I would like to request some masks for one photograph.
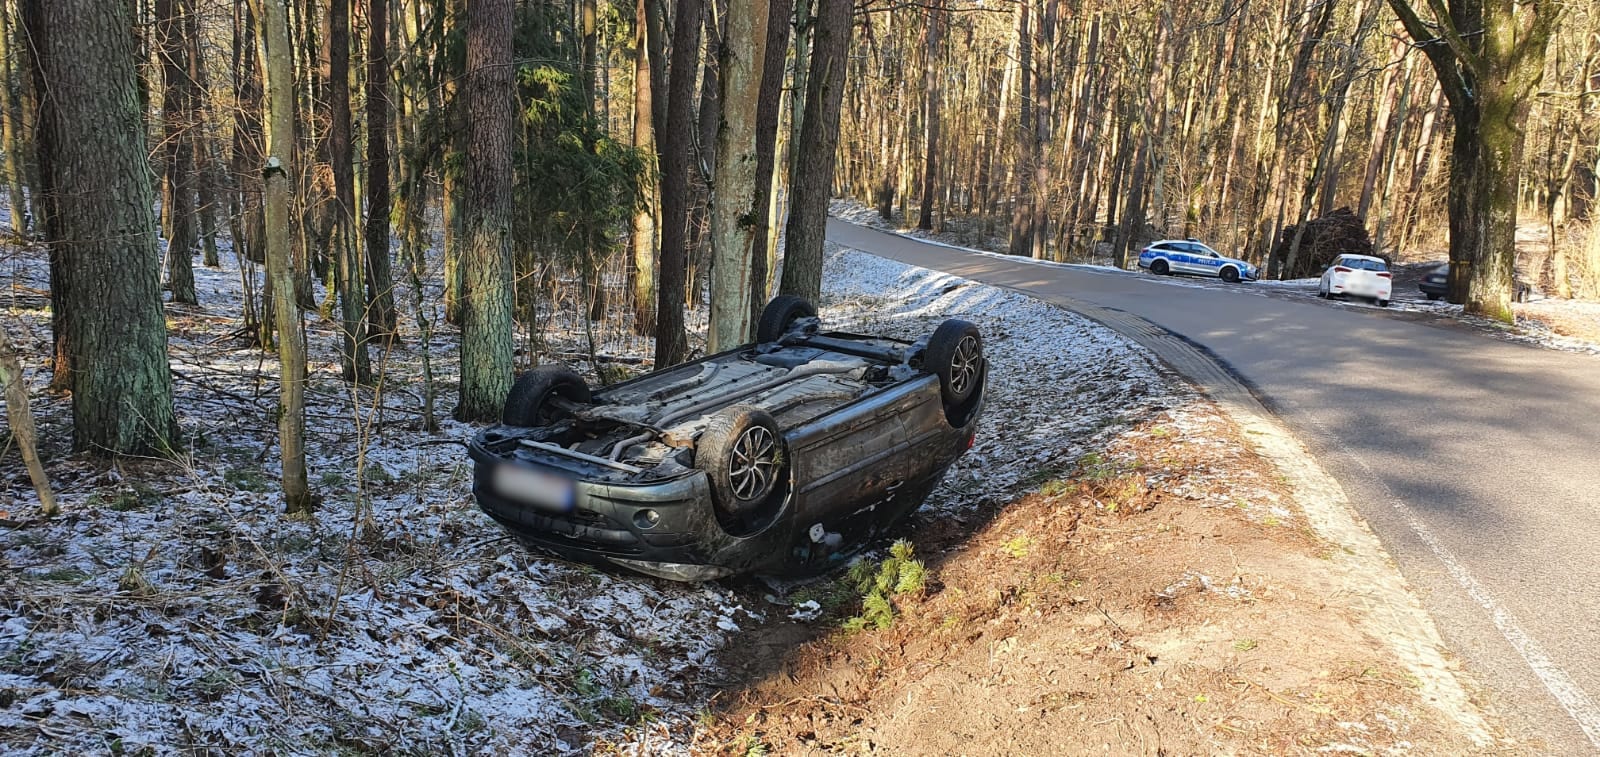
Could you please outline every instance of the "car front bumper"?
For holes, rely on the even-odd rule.
[[[575,479],[571,508],[554,508],[532,503],[500,489],[494,471],[501,466],[519,465],[489,450],[475,440],[467,445],[475,467],[473,494],[479,508],[525,544],[551,551],[567,559],[596,564],[620,564],[641,572],[679,580],[707,580],[758,566],[759,561],[739,550],[717,549],[728,540],[718,527],[711,509],[709,485],[703,473],[698,471],[673,479],[646,485],[613,485]]]

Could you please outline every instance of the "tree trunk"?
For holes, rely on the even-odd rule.
[[[513,137],[515,133],[515,98],[512,39],[513,0],[467,0],[467,121],[469,128],[466,189],[462,232],[466,238],[461,261],[461,387],[455,417],[462,421],[489,421],[498,419],[513,379],[511,216]]]
[[[160,295],[160,259],[135,63],[134,21],[128,5],[97,0],[49,0],[32,5],[25,22],[43,73],[39,145],[46,183],[47,240],[52,244],[52,287],[63,285],[54,315],[64,319],[61,342],[69,368],[75,449],[146,455],[166,452],[175,426],[165,324]]]
[[[1420,42],[1434,69],[1455,116],[1450,185],[1450,301],[1463,303],[1465,312],[1509,322],[1515,320],[1511,305],[1514,293],[1515,237],[1526,127],[1532,101],[1544,74],[1546,45],[1565,6],[1521,4],[1508,0],[1458,0],[1451,9],[1451,17],[1429,26],[1405,0],[1388,0],[1412,39]],[[1457,30],[1480,30],[1484,33],[1464,38]]]
[[[792,202],[786,230],[786,246],[781,292],[815,301],[820,297],[825,229],[837,148],[840,115],[851,32],[852,0],[820,0],[808,85],[806,111],[800,140],[800,159],[792,168],[791,182]]]
[[[749,0],[730,4],[725,38],[720,48],[719,72],[721,115],[717,132],[717,159],[714,169],[714,195],[711,213],[713,254],[708,351],[715,353],[750,341],[753,334],[753,259],[757,252],[756,236],[761,229],[757,217],[766,215],[766,207],[755,207],[760,180],[756,150],[758,112],[767,37],[768,9],[765,0]]]
[[[634,80],[633,146],[640,152],[648,167],[641,183],[641,201],[633,216],[632,231],[634,332],[641,335],[653,333],[655,325],[656,258],[659,241],[657,216],[661,194],[660,159],[656,149],[656,132],[657,112],[665,101],[664,71],[663,10],[658,0],[636,0],[635,40],[636,48]]]
[[[918,229],[933,230],[934,206],[938,183],[937,167],[941,124],[943,62],[941,28],[942,21],[940,9],[930,7],[927,20],[923,86],[925,98],[924,132],[924,166],[920,201]]]
[[[392,108],[388,83],[390,68],[388,53],[388,0],[368,0],[368,34],[366,97],[367,157],[365,242],[368,283],[369,331],[390,343],[398,333],[390,247],[390,217],[392,210],[390,179],[390,119]]]
[[[164,168],[162,208],[167,221],[167,271],[173,302],[197,304],[193,271],[193,249],[196,242],[193,176],[193,108],[196,98],[192,90],[189,61],[191,45],[185,34],[187,27],[179,0],[156,0],[156,46],[161,63],[163,87],[161,157]]]
[[[1036,55],[1034,77],[1035,102],[1031,135],[1035,143],[1030,155],[1033,159],[1033,176],[1032,217],[1028,223],[1031,234],[1030,253],[1034,259],[1047,259],[1048,215],[1051,207],[1050,164],[1047,151],[1051,135],[1052,113],[1052,93],[1054,89],[1054,55],[1055,29],[1058,12],[1059,0],[1042,0],[1043,10],[1039,23],[1039,49],[1043,54],[1042,60]]]
[[[363,286],[365,275],[364,257],[357,229],[353,168],[352,131],[349,66],[350,46],[349,23],[349,0],[329,0],[324,59],[327,72],[328,131],[326,149],[334,186],[333,220],[334,276],[339,299],[343,374],[346,381],[364,384],[371,382],[371,369],[366,334],[366,299]]]
[[[766,44],[756,116],[756,196],[753,206],[756,224],[752,256],[751,289],[752,323],[757,319],[769,296],[776,259],[776,224],[778,217],[778,191],[781,186],[777,169],[777,145],[791,16],[793,11],[793,0],[770,0]]]
[[[702,5],[700,0],[679,0],[673,30],[666,126],[661,143],[661,238],[659,284],[657,302],[655,366],[658,370],[682,362],[687,356],[688,349],[684,327],[684,310],[688,223],[690,219],[689,194],[692,179],[690,161],[696,125],[693,118],[692,105],[699,62]]]
[[[11,49],[12,23],[9,3],[0,3],[0,150],[4,155],[0,170],[4,170],[10,202],[11,218],[10,223],[12,234],[19,239],[26,237],[28,229],[28,200],[24,189],[23,132],[17,98],[13,84],[13,75],[23,73],[17,59],[13,57]]]
[[[1032,86],[1033,82],[1033,46],[1029,16],[1031,0],[1022,0],[1016,4],[1016,32],[1018,56],[1017,71],[1020,91],[1017,123],[1011,127],[1016,135],[1018,154],[1013,172],[1015,182],[1013,189],[1009,251],[1011,255],[1024,256],[1031,254],[1032,234],[1030,223],[1033,219],[1030,193],[1035,157],[1033,153],[1036,143],[1032,136],[1034,131]]]
[[[307,481],[304,429],[305,425],[304,388],[306,377],[306,350],[303,317],[295,289],[290,233],[291,178],[290,161],[294,138],[294,53],[289,40],[286,0],[251,0],[262,26],[267,99],[266,148],[263,170],[266,226],[265,251],[268,281],[273,297],[273,313],[277,328],[280,366],[278,424],[286,510],[290,513],[309,514],[316,506]]]
[[[7,419],[11,435],[19,449],[30,478],[41,504],[41,513],[47,517],[57,515],[59,508],[37,450],[34,418],[30,408],[26,382],[15,350],[4,328],[0,326],[0,384],[6,404]],[[4,9],[0,7],[0,16]]]

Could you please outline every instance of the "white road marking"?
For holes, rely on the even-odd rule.
[[[1399,512],[1409,528],[1429,549],[1468,596],[1489,614],[1490,619],[1502,636],[1518,653],[1549,692],[1576,722],[1596,748],[1600,748],[1600,709],[1586,691],[1575,682],[1568,673],[1553,661],[1540,644],[1525,632],[1514,615],[1496,600],[1493,596],[1415,514],[1407,504],[1392,492],[1373,469],[1357,456],[1349,455],[1374,483],[1381,488],[1394,509]],[[1335,439],[1319,421],[1310,420],[1327,439]]]

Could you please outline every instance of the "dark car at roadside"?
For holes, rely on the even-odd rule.
[[[502,424],[481,431],[467,446],[475,465],[473,492],[481,509],[525,544],[571,560],[615,566],[674,580],[706,580],[742,573],[787,576],[817,574],[841,565],[921,505],[954,461],[971,447],[984,402],[987,367],[979,328],[963,320],[947,319],[926,338],[914,341],[822,330],[814,307],[799,298],[779,297],[766,307],[756,329],[756,342],[600,389],[591,389],[576,372],[560,366],[540,366],[520,376],[508,396]]]

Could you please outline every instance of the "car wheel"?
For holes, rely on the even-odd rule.
[[[736,405],[724,409],[711,417],[696,446],[695,462],[709,479],[715,511],[724,528],[735,535],[744,535],[764,527],[777,512],[788,492],[789,462],[785,440],[775,419],[763,409],[747,405]]]
[[[976,325],[960,319],[950,319],[943,322],[930,338],[923,359],[924,365],[939,378],[942,397],[948,407],[962,404],[975,393],[982,379],[983,371],[982,337]]]
[[[813,304],[801,297],[789,295],[781,295],[771,300],[763,309],[756,329],[756,342],[761,343],[775,342],[786,333],[797,319],[817,316],[817,311]]]
[[[1238,269],[1231,267],[1226,267],[1220,270],[1220,278],[1227,283],[1238,283],[1240,280],[1240,275]]]
[[[1441,295],[1433,293],[1425,293],[1426,299],[1429,301],[1436,301],[1440,299]]]
[[[1150,266],[1150,271],[1156,275],[1167,275],[1169,272],[1169,266],[1167,261],[1158,259],[1152,262]]]
[[[1386,299],[1377,299],[1375,302],[1378,307],[1389,307],[1390,301]]]
[[[537,366],[518,377],[507,396],[501,420],[506,425],[525,427],[546,425],[560,418],[564,414],[549,402],[556,396],[576,403],[588,403],[592,401],[591,391],[582,377],[570,368],[557,365]]]

